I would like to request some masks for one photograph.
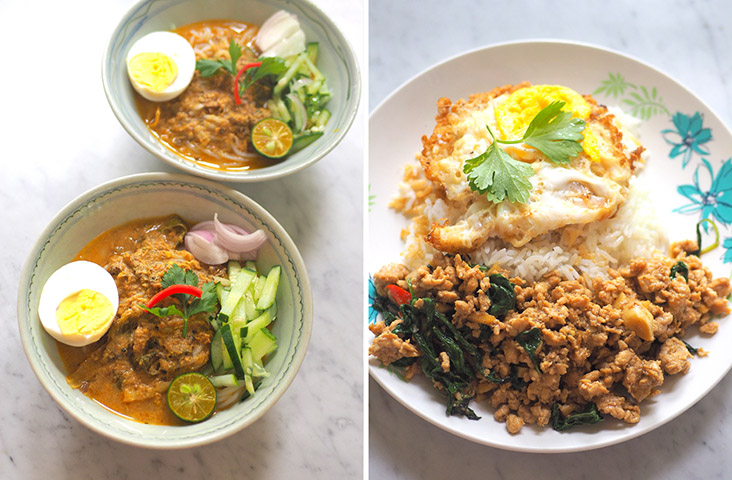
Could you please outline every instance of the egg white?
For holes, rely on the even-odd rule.
[[[168,101],[180,95],[189,85],[194,75],[196,59],[194,50],[188,41],[176,33],[164,31],[158,31],[146,35],[135,42],[130,49],[126,57],[128,76],[133,88],[146,99],[156,102]],[[176,78],[163,92],[156,92],[136,82],[130,73],[129,64],[130,60],[139,54],[148,52],[164,54],[171,58],[176,65],[178,70]]]
[[[116,284],[112,276],[102,267],[92,262],[84,261],[75,261],[61,267],[52,274],[44,285],[39,299],[38,312],[41,323],[45,330],[58,341],[65,344],[78,347],[88,345],[100,339],[110,327],[119,306],[119,296]],[[109,319],[105,326],[92,334],[63,334],[56,318],[56,311],[60,303],[69,296],[84,289],[88,289],[98,292],[106,297],[111,303],[114,314]]]

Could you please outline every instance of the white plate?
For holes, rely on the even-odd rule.
[[[667,219],[670,241],[695,237],[695,225],[704,215],[711,217],[720,228],[720,246],[702,258],[717,276],[729,276],[732,262],[732,160],[732,134],[706,105],[686,89],[664,74],[636,59],[588,45],[547,41],[531,41],[497,45],[469,52],[432,67],[403,85],[380,105],[370,117],[369,170],[370,179],[367,270],[372,274],[385,263],[399,260],[404,246],[399,237],[400,230],[408,222],[386,206],[396,192],[403,168],[421,148],[421,136],[432,132],[438,97],[446,97],[455,100],[505,84],[513,84],[526,80],[534,84],[562,84],[584,94],[591,92],[599,103],[618,106],[644,120],[640,127],[641,141],[650,153],[650,161],[638,180],[653,187],[654,201],[660,215]],[[690,372],[685,376],[667,377],[661,394],[641,404],[641,421],[630,426],[608,417],[598,425],[560,433],[548,428],[527,426],[517,435],[508,434],[504,425],[495,421],[490,406],[476,402],[470,404],[482,419],[478,421],[446,416],[444,400],[423,377],[406,383],[370,359],[370,373],[392,396],[412,411],[440,428],[472,441],[510,450],[537,452],[562,452],[586,450],[614,444],[636,437],[668,422],[696,403],[722,379],[732,365],[732,325],[724,318],[716,335],[707,338],[690,331],[689,342],[710,352],[706,358],[693,358]],[[696,140],[696,149],[684,145],[679,130],[690,140]],[[697,127],[689,137],[685,122]]]

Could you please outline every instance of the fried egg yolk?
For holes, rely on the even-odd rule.
[[[563,110],[570,112],[575,117],[586,121],[589,117],[592,109],[589,103],[578,93],[568,87],[553,85],[537,85],[517,90],[508,96],[505,102],[495,107],[495,116],[499,132],[505,140],[514,140],[522,137],[530,123],[540,111],[557,100],[565,103]],[[583,132],[584,139],[582,143],[583,149],[592,161],[600,161],[600,154],[596,138],[589,129],[585,128]]]

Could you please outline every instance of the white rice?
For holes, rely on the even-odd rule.
[[[520,248],[516,248],[498,239],[490,239],[470,255],[471,262],[489,265],[497,264],[524,279],[534,281],[556,269],[563,278],[573,280],[583,276],[589,286],[592,278],[599,276],[607,278],[607,268],[616,268],[637,257],[649,257],[657,252],[667,252],[668,240],[664,226],[660,223],[650,196],[650,191],[638,188],[636,180],[631,179],[628,198],[614,217],[578,227],[569,227],[577,230],[571,232],[566,228],[540,236]],[[569,234],[578,232],[580,234],[572,241]]]

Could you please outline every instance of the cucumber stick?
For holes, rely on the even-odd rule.
[[[223,348],[224,350],[223,341],[221,335],[220,330],[217,330],[212,338],[210,350],[210,355],[212,366],[215,371],[219,370],[223,365]]]
[[[277,348],[276,337],[266,328],[261,328],[252,335],[247,345],[251,350],[253,361],[261,364],[265,356],[273,352]]]
[[[256,309],[265,310],[273,304],[275,300],[281,272],[281,267],[278,265],[273,266],[267,275],[267,277],[262,291],[257,301]]]
[[[225,374],[219,375],[208,376],[214,386],[218,388],[219,387],[231,387],[238,386],[239,382],[234,374]]]
[[[237,276],[236,280],[232,283],[231,288],[222,305],[220,313],[231,317],[233,312],[241,298],[251,282],[256,276],[256,272],[245,268],[242,268]]]
[[[220,329],[224,345],[232,364],[236,377],[241,380],[246,380],[245,370],[239,353],[241,347],[236,345],[235,342],[233,333],[229,324],[224,324]]]

